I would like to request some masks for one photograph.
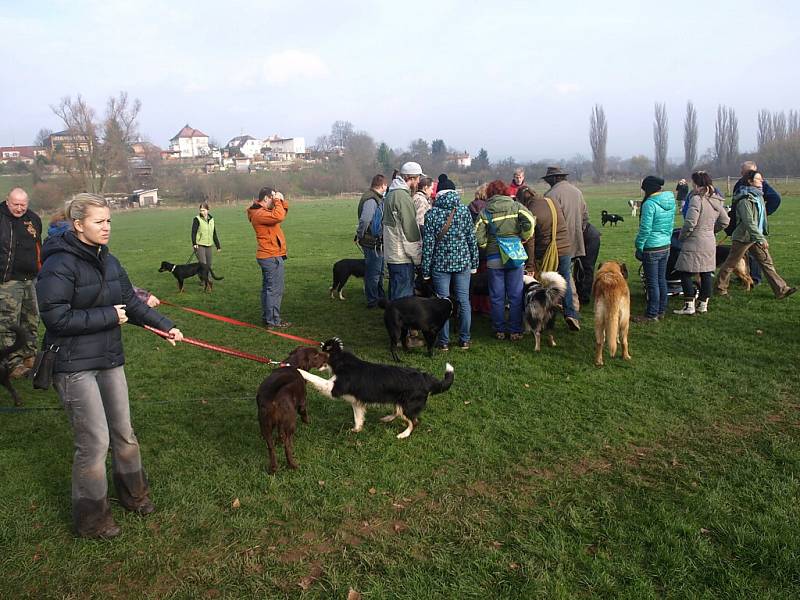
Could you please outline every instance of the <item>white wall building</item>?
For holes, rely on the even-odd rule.
[[[211,152],[209,145],[209,139],[208,135],[198,130],[191,127],[187,123],[170,141],[170,150],[179,153],[179,158],[192,158],[208,156]]]
[[[263,140],[247,135],[243,135],[232,138],[228,143],[227,147],[229,151],[238,150],[242,155],[252,159],[257,154],[261,154],[261,149],[264,144]]]
[[[301,137],[283,138],[274,134],[263,141],[263,146],[270,149],[269,153],[275,158],[282,160],[293,160],[299,155],[305,155],[306,151],[305,139]]]

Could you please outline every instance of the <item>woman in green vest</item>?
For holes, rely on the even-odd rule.
[[[212,261],[212,252],[211,248],[212,244],[216,247],[217,251],[221,250],[220,244],[215,227],[215,222],[213,217],[209,212],[209,207],[208,203],[204,202],[199,205],[199,213],[193,220],[191,233],[192,245],[199,262],[205,264],[210,268]]]

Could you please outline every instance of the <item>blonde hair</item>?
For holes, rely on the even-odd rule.
[[[105,198],[96,194],[88,193],[79,193],[65,203],[65,214],[68,220],[72,221],[76,220],[81,221],[85,218],[89,207],[95,207],[108,208],[109,204]]]
[[[474,198],[478,200],[486,200],[487,198],[486,192],[487,188],[487,184],[485,183],[479,186],[475,191]]]

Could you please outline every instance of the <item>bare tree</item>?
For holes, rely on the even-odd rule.
[[[141,106],[139,99],[131,101],[125,91],[109,99],[104,119],[99,123],[95,111],[79,94],[74,101],[68,96],[63,98],[58,105],[51,106],[51,110],[61,119],[65,127],[67,138],[62,147],[56,149],[56,160],[71,176],[82,181],[84,188],[95,193],[103,192],[111,176],[126,173],[130,144],[135,138],[137,131],[137,121]]]
[[[800,111],[790,110],[788,115],[787,124],[787,135],[790,137],[795,136],[800,130]]]
[[[767,109],[761,109],[758,114],[758,122],[757,143],[759,151],[774,140],[774,132],[772,115]]]
[[[600,182],[605,181],[606,174],[607,160],[606,148],[607,144],[607,123],[602,105],[596,104],[592,110],[590,118],[590,144],[592,151],[592,165],[595,181]]]
[[[47,128],[41,128],[38,132],[34,140],[34,146],[40,147],[44,147],[47,145],[48,139],[53,132]]]
[[[773,123],[774,139],[781,141],[786,139],[787,135],[787,122],[785,113],[782,111],[773,113],[772,121]]]
[[[728,162],[728,155],[727,157],[728,145],[727,139],[728,133],[728,115],[726,107],[718,104],[717,116],[715,126],[714,161],[720,169],[726,169]]]
[[[728,168],[732,168],[739,161],[739,142],[738,119],[733,108],[729,107],[727,110],[728,114],[727,121],[728,130],[727,139],[727,149],[726,153],[728,164]]]
[[[653,132],[655,151],[655,170],[657,174],[663,176],[666,172],[666,167],[668,147],[668,120],[665,103],[655,103],[655,115],[653,128]]]
[[[348,121],[336,121],[332,124],[330,138],[332,145],[343,149],[346,147],[349,140],[355,133],[354,128],[352,123]]]
[[[691,171],[697,162],[697,149],[698,137],[697,114],[692,102],[687,102],[686,113],[684,123],[684,154],[685,158],[684,162],[686,171]]]

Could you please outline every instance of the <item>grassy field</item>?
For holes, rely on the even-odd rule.
[[[300,470],[267,475],[266,447],[259,436],[254,400],[256,387],[269,371],[266,366],[183,345],[173,349],[143,329],[124,327],[132,413],[158,511],[144,520],[113,506],[124,535],[109,542],[74,539],[70,527],[71,433],[54,392],[36,392],[18,381],[28,411],[11,410],[9,396],[0,390],[0,593],[2,598],[346,598],[351,587],[365,598],[796,598],[800,593],[800,528],[798,524],[800,297],[776,302],[765,283],[748,294],[733,286],[730,298],[712,300],[706,316],[670,318],[654,326],[632,326],[630,363],[612,360],[602,370],[593,367],[592,307],[583,307],[583,331],[569,334],[561,321],[555,331],[559,346],[534,355],[532,338],[516,343],[492,340],[486,317],[473,320],[473,349],[428,357],[416,350],[406,362],[441,377],[447,360],[455,366],[455,382],[450,392],[432,398],[410,440],[395,440],[402,425],[379,423],[383,411],[371,410],[363,433],[351,434],[352,412],[344,402],[327,400],[309,389],[310,425],[300,424],[294,446]],[[337,335],[361,358],[390,361],[381,313],[365,311],[360,279],[348,283],[345,303],[328,299],[332,262],[360,255],[352,243],[355,200],[293,203],[285,227],[289,248],[284,317],[297,325],[290,332],[317,340]],[[226,277],[207,295],[193,282],[179,298],[173,277],[156,271],[161,260],[181,262],[188,256],[191,209],[115,213],[111,246],[137,284],[170,301],[258,323],[260,279],[252,231],[240,207],[214,210],[224,251],[215,256],[214,270]],[[187,335],[275,358],[285,357],[295,344],[257,330],[239,328],[163,307]],[[604,229],[600,259],[621,259],[636,267],[632,249],[636,227],[624,201],[638,196],[637,185],[585,188],[591,219],[598,225],[602,208],[625,215],[625,223]],[[777,188],[785,193],[784,205],[771,221],[771,248],[779,271],[792,283],[800,283],[800,262],[797,258],[800,190]],[[630,280],[635,312],[643,311],[641,282]]]

